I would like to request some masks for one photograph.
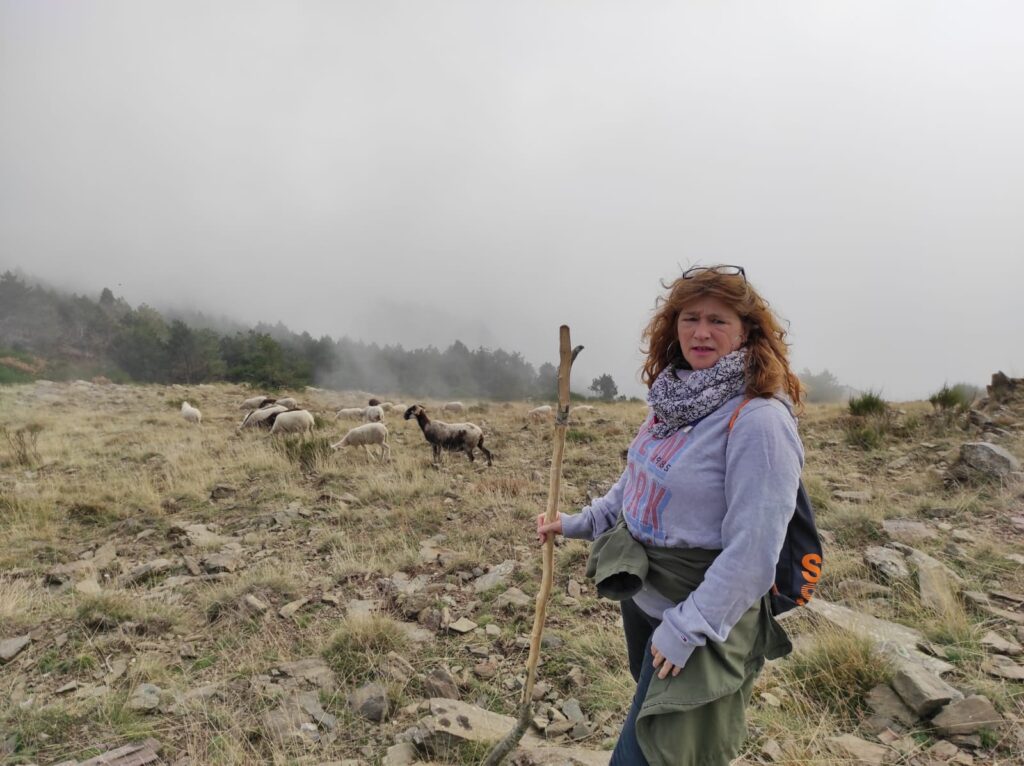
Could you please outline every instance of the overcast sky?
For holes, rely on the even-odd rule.
[[[832,370],[842,382],[899,399],[927,397],[946,381],[987,382],[994,370],[1024,376],[1024,6],[1019,0],[660,2],[339,2],[0,0],[0,269],[18,268],[60,286],[95,294],[105,285],[134,304],[199,309],[249,322],[281,320],[293,329],[414,347],[462,342],[521,351],[533,364],[557,360],[557,326],[566,322],[586,349],[574,368],[574,388],[610,371],[624,393],[638,393],[639,339],[663,280],[691,263],[736,262],[791,325],[794,367]]]

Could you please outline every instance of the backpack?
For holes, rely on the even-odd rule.
[[[770,592],[770,598],[772,614],[777,616],[799,606],[805,605],[813,596],[822,571],[823,551],[815,523],[814,512],[806,489],[801,479],[798,489],[794,514],[789,523],[776,566],[775,579]],[[734,412],[728,424],[730,434],[742,408],[752,399],[745,399]]]

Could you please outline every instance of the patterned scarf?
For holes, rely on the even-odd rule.
[[[675,367],[671,364],[660,373],[650,389],[647,400],[657,418],[650,430],[654,437],[660,439],[670,436],[682,427],[693,424],[717,409],[724,403],[744,390],[747,350],[742,348],[721,357],[710,369],[692,371],[683,381],[677,377]]]

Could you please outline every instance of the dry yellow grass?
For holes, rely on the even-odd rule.
[[[388,686],[396,708],[417,701],[423,692],[416,676],[441,667],[458,679],[464,698],[507,714],[518,702],[515,678],[526,655],[515,639],[528,633],[532,609],[505,611],[494,608],[495,593],[476,595],[464,587],[474,568],[517,561],[513,583],[533,595],[539,562],[531,525],[546,499],[551,427],[525,419],[533,403],[488,404],[465,416],[483,427],[496,462],[492,468],[449,453],[437,468],[416,424],[389,415],[393,461],[381,466],[354,450],[314,456],[302,467],[264,433],[237,432],[239,402],[252,392],[238,386],[183,387],[31,386],[0,388],[1,419],[10,429],[37,422],[39,464],[27,469],[0,448],[0,639],[34,630],[36,642],[11,665],[0,667],[0,730],[18,734],[19,750],[0,763],[83,757],[99,744],[115,745],[141,735],[157,736],[170,754],[204,764],[289,763],[313,751],[320,760],[360,758],[372,763],[416,717],[409,713],[376,725],[353,715],[344,700],[364,661],[396,649],[413,665],[414,677]],[[1020,501],[1014,491],[997,487],[946,490],[932,469],[965,435],[925,420],[926,408],[908,405],[881,450],[858,450],[846,442],[842,407],[810,406],[800,426],[807,450],[806,483],[819,508],[819,523],[837,539],[828,550],[820,593],[832,599],[840,579],[872,577],[859,556],[863,546],[877,541],[883,519],[910,518],[945,521],[972,533],[956,558],[944,553],[948,534],[919,546],[958,569],[973,589],[1024,590],[1024,572],[1005,563],[1004,553],[1022,551],[1021,539],[1009,537],[1004,515]],[[572,540],[557,550],[556,590],[547,627],[563,643],[546,649],[539,677],[563,696],[575,696],[601,726],[582,744],[596,748],[612,739],[632,694],[616,607],[596,601],[591,587],[577,600],[565,596],[570,579],[583,584],[587,546]],[[860,655],[801,620],[798,630],[823,647],[813,671],[798,684],[786,660],[771,665],[759,680],[751,715],[751,754],[771,738],[783,743],[791,764],[829,764],[823,741],[856,723],[856,709],[828,710],[814,694],[842,680]],[[322,655],[338,662],[340,688],[320,701],[339,721],[340,737],[314,751],[265,737],[260,717],[277,703],[259,682],[283,662]],[[615,403],[572,425],[565,458],[562,508],[572,511],[613,484],[624,464],[621,455],[646,412],[641,403]],[[1021,685],[993,683],[982,675],[976,650],[982,619],[968,610],[945,616],[941,629],[913,595],[898,592],[878,608],[883,616],[919,626],[952,655],[959,681],[990,690],[1005,713],[1021,714]],[[432,606],[500,628],[495,637],[440,634],[424,645],[410,643],[393,628],[401,609],[380,583],[398,571],[430,576]],[[219,580],[165,588],[167,578],[186,574],[183,552],[198,561],[221,546],[181,550],[168,534],[173,525],[201,523],[238,544],[238,571]],[[116,544],[118,559],[96,576],[108,601],[41,584],[43,575],[57,565],[79,561],[109,540]],[[132,713],[125,704],[136,683],[156,683],[172,697],[214,683],[219,694],[182,703],[174,712]],[[352,402],[344,395],[318,391],[298,398],[328,420],[318,435],[338,439],[352,423],[332,421],[335,408]],[[101,684],[119,657],[131,662],[98,701],[55,694],[64,683]],[[469,645],[487,643],[492,653],[509,658],[491,679],[475,676]],[[381,601],[385,614],[357,624],[323,595],[342,603],[355,599]],[[173,570],[134,584],[121,579],[133,566],[161,557],[174,560]],[[184,397],[204,411],[203,426],[186,424],[176,410]],[[843,488],[871,491],[871,502],[856,506],[833,497]],[[291,618],[278,617],[280,607],[303,596],[311,600]],[[435,756],[439,762],[468,763],[474,754],[455,750]],[[247,593],[269,606],[257,615],[238,606]],[[567,681],[572,666],[584,668],[588,681],[579,689]],[[422,558],[426,541],[443,555],[438,563]],[[780,709],[764,704],[760,691],[782,697]],[[232,488],[222,499],[210,499],[217,484]],[[1024,453],[1016,435],[1008,447]]]

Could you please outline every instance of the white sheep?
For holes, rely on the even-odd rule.
[[[343,418],[348,419],[363,419],[364,413],[364,408],[360,407],[351,407],[349,408],[343,408],[338,410],[335,417],[335,421]]]
[[[348,446],[362,446],[368,456],[372,458],[372,451],[368,448],[372,445],[380,445],[379,461],[383,462],[386,458],[390,462],[391,455],[388,440],[388,431],[384,423],[368,423],[350,429],[341,440],[331,445],[331,449],[338,450]]]
[[[304,434],[313,432],[315,425],[315,420],[312,414],[305,410],[288,410],[271,415],[269,419],[272,420],[271,434],[286,433],[284,434],[299,433]]]
[[[384,411],[380,405],[373,405],[365,408],[363,415],[363,420],[369,423],[378,422],[383,422],[384,416]]]
[[[441,413],[463,413],[466,409],[465,405],[462,402],[454,401],[452,402],[447,402],[441,406]]]
[[[596,413],[596,407],[589,405],[579,405],[572,407],[570,414],[578,415],[582,415],[588,413]]]
[[[527,414],[530,420],[537,422],[542,422],[550,418],[553,412],[553,407],[550,405],[542,405],[530,410]]]
[[[298,406],[297,401],[291,397],[287,397],[276,400],[276,404],[283,406],[291,410],[297,410]]]
[[[271,427],[273,423],[272,416],[288,411],[286,407],[280,406],[275,404],[255,410],[249,412],[238,426],[238,430],[249,428],[267,428]]]
[[[202,416],[200,410],[192,406],[187,401],[183,401],[181,407],[181,415],[189,423],[201,424]]]
[[[254,410],[275,402],[273,398],[264,395],[248,398],[239,407],[240,410]]]

